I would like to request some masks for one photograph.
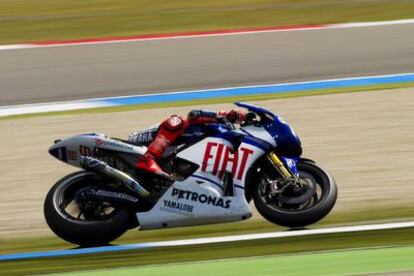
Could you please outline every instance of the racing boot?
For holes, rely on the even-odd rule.
[[[161,158],[166,149],[184,132],[187,125],[187,122],[178,116],[174,115],[160,124],[160,126],[157,135],[148,147],[147,151],[144,156],[140,158],[136,165],[136,168],[161,176],[169,180],[173,180],[175,178],[173,176],[163,171],[157,163],[156,160]]]
[[[145,155],[140,158],[136,165],[136,169],[140,169],[150,173],[160,176],[169,180],[173,180],[174,178],[173,176],[163,171],[157,163],[153,155],[152,154],[147,152]]]

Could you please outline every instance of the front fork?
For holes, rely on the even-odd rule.
[[[290,187],[299,187],[299,179],[296,173],[290,167],[285,165],[282,161],[277,155],[276,153],[272,152],[267,155],[270,162],[276,169],[282,177],[282,179],[276,180],[267,180],[270,185],[270,191],[272,195],[282,194],[284,191]]]
[[[291,171],[289,167],[285,166],[285,165],[280,159],[275,152],[270,152],[267,157],[269,157],[268,158],[272,164],[284,179],[293,179],[297,180],[297,176]]]

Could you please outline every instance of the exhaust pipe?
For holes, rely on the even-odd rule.
[[[110,166],[104,162],[100,160],[93,158],[89,156],[80,156],[80,163],[83,168],[87,170],[103,174],[111,178],[119,180],[124,184],[130,189],[135,192],[139,194],[140,196],[145,197],[149,196],[150,194],[145,188],[140,185],[137,181],[127,174]]]

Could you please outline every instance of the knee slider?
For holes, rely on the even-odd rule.
[[[168,119],[164,121],[160,126],[170,131],[174,131],[173,132],[181,130],[184,126],[184,121],[180,116],[174,115]]]

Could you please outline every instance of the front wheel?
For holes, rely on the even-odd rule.
[[[85,192],[89,189],[98,188],[104,185],[110,185],[110,183],[96,174],[91,172],[80,171],[71,174],[63,178],[56,183],[48,193],[44,203],[44,214],[48,225],[55,234],[66,241],[83,246],[96,246],[105,245],[122,235],[131,226],[132,215],[128,210],[119,206],[115,206],[108,202],[92,200],[84,196]]]
[[[299,161],[297,166],[299,177],[299,184],[294,187],[289,187],[279,194],[276,188],[270,189],[271,184],[276,182],[263,177],[254,192],[254,202],[257,209],[260,214],[269,221],[283,226],[292,227],[303,227],[314,223],[325,217],[331,210],[334,206],[337,198],[337,187],[335,182],[328,172],[315,163],[306,161]]]

